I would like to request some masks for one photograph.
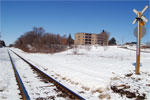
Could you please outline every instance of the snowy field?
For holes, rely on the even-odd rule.
[[[110,85],[125,83],[132,84],[130,85],[134,88],[129,88],[132,90],[131,91],[137,88],[139,83],[139,82],[135,83],[131,81],[128,80],[130,79],[124,79],[125,82],[124,82],[117,80],[114,81],[114,78],[120,77],[120,78],[125,76],[127,74],[132,73],[134,74],[135,67],[134,65],[136,57],[136,52],[120,48],[116,47],[118,46],[100,47],[91,46],[91,47],[85,46],[87,47],[80,46],[80,47],[73,49],[68,50],[64,52],[53,54],[30,53],[26,53],[20,50],[15,48],[10,48],[13,50],[18,53],[23,57],[30,61],[32,63],[39,67],[39,68],[59,81],[60,81],[68,87],[75,91],[85,98],[91,100],[103,99],[120,100],[129,100],[125,97],[127,96],[122,96],[113,92],[110,88]],[[135,77],[141,77],[140,85],[141,84],[147,84],[140,87],[144,87],[140,90],[140,93],[144,93],[146,94],[146,98],[144,99],[148,100],[149,97],[150,99],[150,78],[149,74],[142,74],[143,73],[149,73],[150,71],[150,53],[141,53],[141,62],[142,66],[140,68],[141,74],[140,76],[134,75],[132,76]]]
[[[120,89],[121,87],[122,86],[127,85],[125,89],[130,91],[132,92],[136,92],[141,95],[146,95],[144,100],[149,100],[150,96],[150,53],[141,53],[141,64],[142,66],[140,67],[141,75],[134,75],[135,67],[134,65],[136,57],[136,52],[134,51],[123,49],[116,46],[100,47],[90,46],[92,47],[86,46],[87,47],[80,46],[80,47],[72,49],[59,53],[51,54],[31,53],[27,53],[15,48],[9,48],[11,49],[32,63],[41,69],[41,70],[50,75],[74,91],[79,94],[86,99],[91,100],[100,100],[98,99],[107,100],[135,100],[135,98],[131,98],[131,99],[128,98],[124,95],[120,95],[119,93],[115,93],[111,90],[111,86],[119,86]],[[6,96],[8,100],[12,100],[9,97],[14,94],[16,90],[10,88],[14,88],[16,83],[15,82],[14,74],[10,63],[8,58],[7,57],[8,55],[6,49],[0,49],[0,72],[0,89],[1,89],[0,94],[0,98],[2,98],[6,95],[11,95],[9,96]],[[17,91],[15,97],[17,98]],[[10,91],[14,90],[14,92]],[[16,100],[18,99],[12,99]]]

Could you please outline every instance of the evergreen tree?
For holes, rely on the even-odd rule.
[[[70,46],[74,44],[74,40],[72,38],[70,33],[67,39],[67,44]]]
[[[6,42],[2,41],[2,45],[5,47],[6,47],[5,43]]]
[[[2,40],[0,40],[0,46],[6,47],[4,46],[6,46],[4,41]]]
[[[116,41],[114,37],[109,40],[109,45],[116,45]]]

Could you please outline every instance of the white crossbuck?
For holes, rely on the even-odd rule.
[[[148,20],[144,15],[143,17],[143,13],[147,10],[149,6],[146,5],[144,9],[140,12],[140,16],[138,17],[141,19],[145,22],[148,22]],[[139,11],[138,11],[135,9],[133,9],[133,12],[138,15],[139,13]],[[138,21],[136,17],[132,23],[133,24],[134,24]]]

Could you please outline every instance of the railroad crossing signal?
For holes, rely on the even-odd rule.
[[[146,32],[146,28],[143,26],[141,26],[141,38],[143,38],[145,36]],[[134,35],[137,39],[138,33],[137,29],[138,31],[137,26],[134,30]]]
[[[140,68],[140,49],[141,35],[141,26],[144,26],[146,21],[147,23],[148,21],[148,19],[144,16],[143,15],[143,14],[148,8],[147,4],[145,7],[141,12],[136,10],[137,9],[133,9],[133,11],[137,16],[132,23],[132,24],[136,24],[134,23],[138,22],[137,29],[137,45],[136,58],[136,74],[139,74]]]

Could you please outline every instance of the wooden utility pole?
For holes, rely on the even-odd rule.
[[[137,23],[138,21],[137,30],[137,45],[136,58],[136,73],[137,75],[140,74],[140,50],[141,36],[141,26],[146,24],[144,23],[149,21],[143,16],[143,13],[147,10],[148,6],[145,6],[145,7],[141,12],[136,10],[135,8],[133,11],[136,15],[137,13],[137,17],[133,22],[134,25],[136,21]]]

